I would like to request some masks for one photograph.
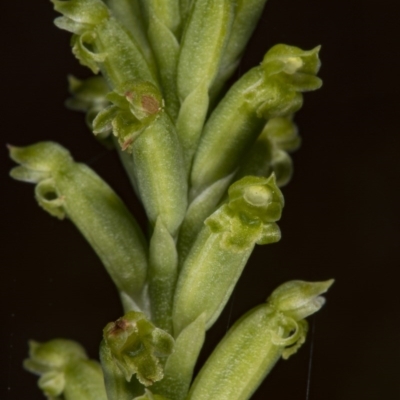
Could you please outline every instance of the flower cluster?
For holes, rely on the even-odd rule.
[[[280,357],[287,358],[297,350],[305,340],[307,329],[306,317],[319,310],[324,302],[320,295],[328,289],[332,281],[312,283],[292,280],[276,289],[266,303],[250,311],[234,325],[211,355],[192,385],[193,371],[207,331],[222,312],[255,246],[275,243],[282,238],[278,223],[285,201],[280,188],[290,181],[294,169],[289,153],[299,148],[300,140],[293,116],[303,105],[303,93],[320,88],[318,47],[307,51],[280,43],[269,50],[260,64],[247,72],[228,89],[226,83],[235,70],[267,0],[50,0],[61,16],[54,21],[58,27],[72,33],[72,53],[96,75],[85,80],[69,77],[71,98],[66,102],[69,108],[85,112],[87,125],[98,139],[118,152],[136,195],[141,200],[149,221],[149,231],[143,232],[122,200],[91,168],[75,161],[66,149],[54,142],[43,142],[22,148],[10,145],[10,157],[20,164],[11,171],[13,178],[36,184],[35,195],[40,206],[52,216],[72,221],[97,253],[118,290],[126,314],[105,327],[100,348],[101,365],[88,359],[83,349],[75,342],[59,339],[42,344],[31,342],[30,359],[25,362],[26,369],[40,375],[39,386],[49,398],[71,400],[247,400]]]

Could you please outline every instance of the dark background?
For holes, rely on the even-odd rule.
[[[399,144],[399,14],[394,0],[371,1],[270,0],[241,65],[240,74],[257,64],[270,46],[281,42],[309,49],[321,43],[323,89],[305,96],[305,105],[296,118],[303,140],[302,149],[294,155],[295,173],[293,181],[283,191],[287,202],[280,226],[284,235],[280,243],[256,249],[225,312],[209,333],[203,359],[234,321],[247,310],[262,302],[282,282],[293,279],[315,280],[336,279],[323,310],[310,319],[311,331],[306,345],[287,362],[281,361],[254,396],[255,400],[270,399],[313,400],[398,399],[400,394],[399,297]],[[86,162],[117,190],[144,225],[144,217],[114,153],[106,151],[93,140],[83,121],[83,115],[65,109],[63,103],[67,96],[66,76],[70,73],[82,77],[90,75],[70,54],[69,34],[54,28],[52,21],[56,15],[48,1],[8,1],[1,5],[2,137],[1,161],[2,261],[2,354],[2,375],[6,399],[44,399],[36,386],[37,378],[22,369],[21,364],[27,353],[27,339],[44,341],[57,337],[72,338],[84,344],[92,357],[96,357],[102,328],[121,314],[116,292],[96,256],[69,221],[61,222],[42,211],[33,199],[33,186],[13,181],[7,175],[13,163],[6,158],[5,143],[24,146],[40,140],[56,140],[70,149],[76,160]]]

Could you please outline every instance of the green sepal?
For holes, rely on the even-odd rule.
[[[325,303],[325,299],[319,295],[326,292],[335,281],[331,279],[326,281],[320,282],[290,281],[283,284],[276,289],[267,300],[270,306],[277,310],[284,313],[288,317],[292,318],[299,321],[317,312]]]
[[[43,173],[47,176],[50,176],[53,169],[57,168],[64,165],[66,166],[72,162],[72,158],[67,150],[61,146],[51,142],[39,142],[34,145],[23,147],[18,147],[10,145],[8,146],[10,157],[12,160],[33,171]]]
[[[320,294],[324,293],[331,285],[333,281],[312,283],[296,281],[288,282],[275,290],[266,303],[251,310],[237,321],[221,341],[203,366],[196,378],[186,399],[191,400],[248,400],[265,377],[281,357],[286,359],[296,352],[305,341],[308,327],[305,317],[312,314],[320,309],[324,302]]]
[[[74,21],[68,17],[62,16],[60,17],[55,18],[54,22],[55,26],[62,30],[65,30],[71,33],[79,35],[91,29],[91,25],[90,24],[86,24]]]
[[[173,338],[166,332],[154,326],[151,322],[147,320],[143,313],[131,311],[126,314],[115,322],[110,323],[105,327],[103,332],[105,343],[110,350],[116,364],[123,374],[126,380],[130,381],[134,373],[143,385],[149,386],[163,378],[163,369],[162,362],[170,355],[173,350],[174,342]]]
[[[18,166],[13,168],[10,172],[10,176],[15,179],[20,181],[32,183],[36,183],[46,179],[50,177],[51,176],[49,172],[43,171],[38,171],[32,170],[24,166]]]
[[[95,25],[101,22],[109,17],[109,13],[108,9],[104,3],[100,0],[72,0],[64,1],[54,0],[50,0],[54,5],[54,9],[68,18],[76,22],[81,23]]]

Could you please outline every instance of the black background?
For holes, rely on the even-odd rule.
[[[296,118],[303,140],[302,149],[294,155],[295,179],[284,190],[286,205],[280,226],[284,235],[280,243],[256,249],[225,311],[209,333],[202,361],[234,321],[247,310],[262,302],[277,285],[291,279],[320,280],[335,278],[336,282],[327,296],[328,301],[323,310],[310,320],[312,329],[306,345],[290,360],[280,362],[254,396],[255,400],[270,399],[313,400],[398,399],[399,395],[400,350],[399,337],[399,170],[399,14],[394,0],[370,1],[270,0],[241,65],[240,74],[261,61],[263,54],[275,43],[286,43],[308,49],[321,44],[323,89],[305,96],[305,105]],[[1,151],[2,271],[2,342],[3,348],[2,374],[6,399],[44,399],[36,386],[37,378],[22,369],[21,364],[27,353],[27,339],[43,341],[56,337],[76,339],[96,358],[103,325],[121,315],[116,292],[96,256],[69,221],[61,222],[43,212],[33,200],[33,186],[12,181],[7,174],[13,163],[7,159],[5,144],[27,145],[40,140],[56,140],[70,149],[76,160],[88,163],[121,195],[144,226],[145,220],[115,154],[106,151],[93,140],[83,121],[83,115],[65,109],[63,103],[67,95],[66,75],[90,76],[70,54],[69,35],[55,28],[52,23],[55,14],[49,1],[2,1],[1,11],[2,147]]]

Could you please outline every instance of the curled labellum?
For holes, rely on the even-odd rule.
[[[55,24],[60,28],[74,33],[72,40],[73,52],[82,65],[89,67],[95,73],[99,72],[98,62],[104,62],[106,54],[97,53],[91,48],[97,36],[94,28],[109,18],[109,11],[106,5],[100,0],[71,0],[67,1],[51,0],[54,5],[54,9],[64,15],[55,19]]]
[[[116,321],[108,324],[103,331],[105,343],[110,349],[114,361],[125,377],[127,381],[131,380],[133,374],[136,374],[137,378],[143,385],[148,386],[163,378],[163,368],[161,360],[164,359],[172,353],[174,344],[173,338],[166,332],[156,327],[145,318],[144,314],[132,311]]]

